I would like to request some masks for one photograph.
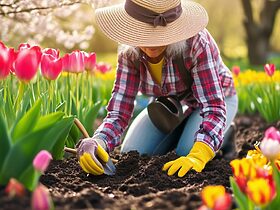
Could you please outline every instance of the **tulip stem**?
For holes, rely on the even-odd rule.
[[[21,82],[20,80],[19,85],[18,94],[16,98],[16,102],[15,104],[16,110],[18,110],[23,97],[25,86],[24,82]]]
[[[79,75],[77,72],[76,77],[76,101],[77,113],[78,117],[80,115],[78,115],[80,110],[79,99]]]

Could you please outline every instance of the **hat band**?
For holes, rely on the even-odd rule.
[[[173,8],[162,13],[157,13],[153,11],[141,6],[130,0],[126,0],[125,7],[126,12],[132,17],[139,21],[153,25],[155,27],[159,25],[162,26],[166,26],[167,24],[172,22],[176,20],[181,15],[182,11],[181,3],[177,6]]]

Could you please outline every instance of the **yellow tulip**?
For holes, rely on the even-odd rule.
[[[268,180],[270,179],[261,178],[257,178],[259,179],[253,179],[248,181],[247,186],[247,194],[251,201],[252,200],[256,205],[260,206],[264,206],[268,204],[274,197],[276,193],[275,188],[275,184],[271,181]]]
[[[207,186],[202,190],[201,195],[202,199],[205,204],[206,205],[210,208],[212,209],[214,207],[214,203],[217,197],[221,196],[225,194],[225,188],[222,186]]]

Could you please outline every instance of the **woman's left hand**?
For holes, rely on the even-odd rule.
[[[195,143],[193,147],[188,155],[184,157],[181,157],[173,161],[168,162],[164,165],[162,169],[164,171],[168,171],[167,175],[171,176],[177,172],[178,170],[178,175],[179,177],[183,177],[188,171],[192,169],[198,172],[201,172],[204,168],[207,162],[209,162],[215,155],[215,154],[209,146],[204,143],[200,142],[195,142]]]

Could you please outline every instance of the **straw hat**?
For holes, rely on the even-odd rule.
[[[124,3],[108,7],[96,9],[95,14],[97,23],[103,32],[110,38],[116,42],[133,46],[162,46],[181,41],[189,38],[195,35],[200,31],[205,28],[208,22],[208,17],[207,13],[203,7],[197,3],[187,0],[126,0]]]

